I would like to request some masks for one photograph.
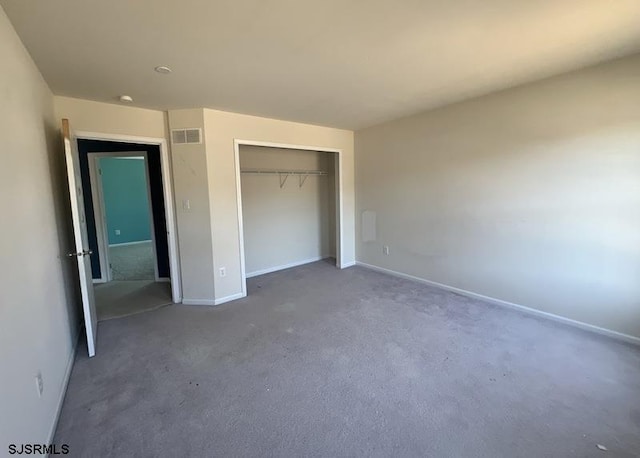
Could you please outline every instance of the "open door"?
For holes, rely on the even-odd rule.
[[[74,241],[75,251],[67,255],[76,259],[78,266],[85,325],[87,340],[88,353],[91,358],[95,354],[97,331],[97,316],[95,305],[90,258],[91,253],[89,249],[82,185],[80,171],[79,158],[75,136],[72,135],[68,119],[62,119],[62,126],[66,164],[72,215],[72,222],[74,234]]]

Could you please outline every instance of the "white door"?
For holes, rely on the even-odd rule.
[[[91,358],[95,354],[97,331],[97,318],[92,280],[92,275],[90,258],[91,252],[89,248],[85,215],[83,194],[78,153],[76,140],[72,133],[67,119],[62,119],[62,126],[70,199],[71,204],[75,251],[67,254],[76,259],[78,266],[85,325],[87,340],[88,353]]]

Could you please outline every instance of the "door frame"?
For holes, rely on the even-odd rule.
[[[153,208],[148,164],[149,164],[147,151],[133,151],[131,152],[87,152],[93,205],[100,264],[101,268],[101,279],[94,279],[94,283],[102,283],[112,281],[112,271],[109,260],[109,248],[110,246],[108,237],[106,208],[102,178],[102,174],[99,171],[99,159],[106,157],[142,158],[144,163],[145,183],[149,208],[149,214],[150,218],[149,225],[153,252],[154,266],[154,278],[155,282],[169,281],[169,278],[159,278]]]
[[[239,232],[240,263],[241,275],[242,297],[247,295],[244,241],[240,161],[240,146],[256,146],[289,149],[305,151],[313,151],[329,153],[335,153],[334,162],[335,192],[336,267],[342,269],[350,266],[344,261],[343,244],[344,225],[343,200],[343,182],[342,165],[343,151],[339,149],[326,147],[248,140],[234,139],[234,152],[236,187],[236,203]]]
[[[170,279],[172,295],[172,301],[175,303],[181,303],[182,299],[182,289],[178,251],[175,211],[175,206],[171,166],[167,141],[163,138],[135,136],[82,131],[78,131],[74,133],[76,139],[105,141],[151,145],[159,147],[160,153],[160,162],[162,175],[163,193],[165,208],[165,217],[167,228],[167,234],[170,274]],[[137,156],[141,156],[143,152],[136,152]]]

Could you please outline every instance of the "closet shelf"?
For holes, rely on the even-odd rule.
[[[318,170],[283,170],[261,169],[245,169],[240,171],[241,173],[248,174],[266,174],[289,175],[317,175],[322,176],[327,175],[327,172]]]
[[[308,176],[325,176],[329,174],[325,171],[317,170],[284,170],[262,169],[245,169],[240,172],[244,174],[275,175],[279,175],[280,188],[283,188],[289,176],[296,175],[299,177],[299,187],[302,187]]]

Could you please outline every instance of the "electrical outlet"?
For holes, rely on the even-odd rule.
[[[385,255],[389,255],[390,253],[389,246],[385,246],[387,245],[383,246],[383,254]]]
[[[121,230],[117,229],[115,231],[115,235],[117,235],[117,236],[121,235]]]
[[[42,398],[44,385],[43,384],[42,374],[39,371],[35,378],[36,386],[39,399],[41,396]]]
[[[219,270],[220,277],[226,277],[226,267],[221,267]]]

